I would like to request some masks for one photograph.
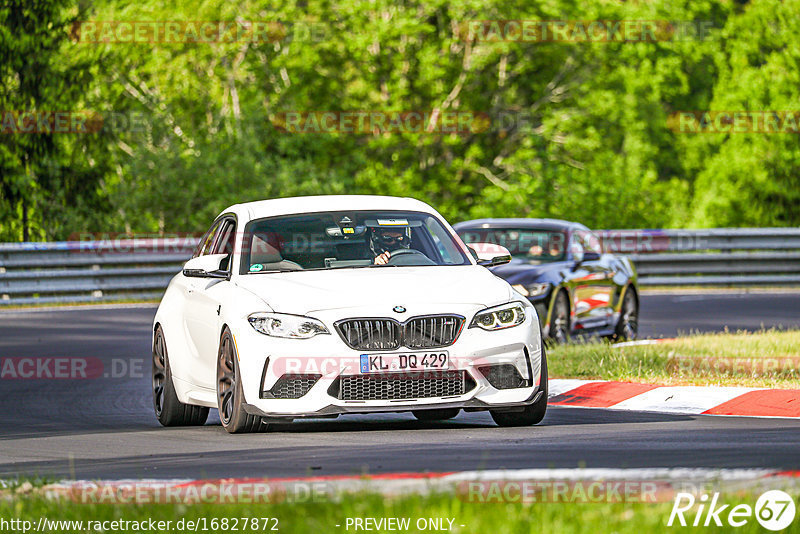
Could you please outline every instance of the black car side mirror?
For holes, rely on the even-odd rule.
[[[510,252],[504,247],[499,245],[488,243],[472,243],[467,247],[478,265],[490,267],[509,263],[512,259]]]
[[[482,266],[489,267],[506,264],[512,260],[512,255],[503,255],[501,256],[497,256],[490,259],[484,260],[478,260],[478,265]]]
[[[601,256],[599,253],[591,251],[578,251],[573,253],[574,263],[572,267],[573,272],[577,270],[584,262],[591,261],[595,261],[599,260]]]

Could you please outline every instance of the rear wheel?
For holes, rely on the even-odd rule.
[[[544,347],[542,347],[542,355],[540,385],[540,389],[542,393],[538,400],[531,404],[526,406],[521,412],[507,412],[489,411],[496,424],[503,427],[530,426],[541,422],[545,415],[547,407],[548,395],[548,376],[546,356]]]
[[[562,344],[569,342],[570,332],[570,327],[569,304],[567,294],[562,290],[557,293],[553,307],[548,332],[548,339],[551,343]]]
[[[451,409],[443,409],[421,410],[416,410],[412,411],[415,418],[421,421],[431,421],[451,419],[457,416],[461,410],[457,408]]]
[[[206,422],[209,411],[207,407],[196,406],[182,403],[175,392],[163,330],[158,325],[154,337],[152,367],[152,386],[155,415],[162,426],[179,426],[202,425]]]
[[[217,393],[219,416],[225,430],[230,433],[240,433],[255,432],[261,430],[266,430],[267,425],[263,423],[260,417],[248,414],[243,408],[244,398],[236,350],[232,335],[226,327],[221,338],[217,362]]]
[[[624,297],[619,320],[616,327],[614,337],[614,341],[631,340],[635,340],[638,335],[638,304],[634,291],[629,287]]]

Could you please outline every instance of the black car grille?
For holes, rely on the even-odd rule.
[[[452,315],[442,315],[429,317],[411,318],[404,326],[402,344],[408,348],[417,349],[435,348],[452,345],[460,332],[464,321],[463,317]]]
[[[335,324],[337,330],[344,341],[349,347],[358,350],[392,350],[403,346],[413,349],[425,349],[446,347],[453,344],[460,333],[464,323],[464,318],[457,315],[435,315],[411,318],[404,323],[388,318],[365,318],[344,320]]]
[[[475,387],[476,383],[469,374],[462,370],[455,371],[431,371],[419,373],[406,373],[371,375],[340,376],[329,387],[328,393],[332,396],[341,400],[352,401],[385,400],[396,400],[446,397],[463,395]]]
[[[297,399],[303,397],[315,385],[322,375],[318,374],[299,374],[291,375],[287,374],[280,377],[270,390],[262,393],[262,398],[285,399]]]
[[[507,389],[521,388],[529,386],[529,381],[521,376],[516,367],[511,364],[498,364],[478,367],[479,372],[484,375],[491,385],[495,388],[500,390]]]
[[[357,350],[378,350],[395,349],[400,347],[402,326],[397,321],[390,319],[352,319],[340,322],[335,325],[345,343],[350,347]]]

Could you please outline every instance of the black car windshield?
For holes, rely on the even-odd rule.
[[[291,215],[253,220],[246,225],[242,245],[241,274],[269,272],[388,266],[469,265],[471,262],[457,241],[437,218],[425,213],[402,211],[339,211]]]
[[[466,243],[491,243],[503,246],[508,249],[513,258],[534,264],[549,262],[561,261],[565,260],[566,240],[565,233],[560,231],[530,228],[480,228],[476,229],[462,230],[458,233]]]

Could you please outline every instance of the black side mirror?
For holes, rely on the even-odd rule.
[[[583,255],[583,257],[582,261],[595,261],[599,260],[602,256],[598,253],[593,251],[585,251]]]
[[[483,260],[483,259],[478,260],[478,265],[482,266],[489,267],[506,264],[512,260],[512,255],[503,255],[501,256],[497,256],[490,259]]]
[[[229,275],[227,271],[217,270],[211,271],[207,271],[200,269],[183,269],[183,275],[187,277],[201,278],[224,279],[228,279]]]
[[[488,267],[509,263],[512,259],[512,256],[506,247],[490,243],[472,243],[468,245],[468,249],[478,265]]]

